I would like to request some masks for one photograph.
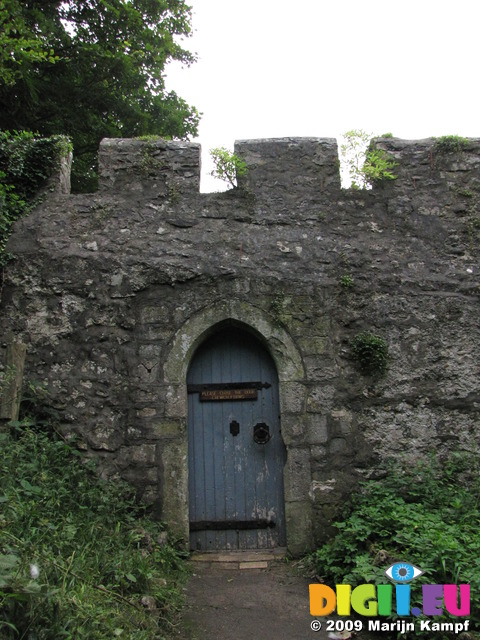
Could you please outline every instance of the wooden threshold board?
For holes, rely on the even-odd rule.
[[[276,548],[272,550],[225,551],[207,552],[193,552],[190,559],[195,562],[216,563],[220,563],[227,566],[228,564],[237,565],[236,568],[267,568],[269,562],[276,561],[280,561],[284,559],[286,555],[286,548]]]

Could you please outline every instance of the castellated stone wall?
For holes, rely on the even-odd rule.
[[[332,139],[288,139],[238,141],[236,150],[250,168],[237,189],[217,194],[199,194],[200,150],[196,143],[105,140],[100,147],[100,191],[90,195],[51,194],[31,215],[18,222],[7,249],[16,256],[7,271],[2,294],[0,325],[2,348],[15,340],[27,344],[26,377],[46,384],[65,433],[76,433],[83,448],[98,459],[102,474],[129,480],[152,510],[182,536],[188,534],[186,372],[197,347],[220,326],[240,326],[254,333],[272,354],[279,376],[282,435],[288,452],[284,478],[288,547],[296,554],[321,544],[331,531],[331,523],[359,480],[377,475],[381,461],[399,455],[415,460],[432,452],[438,455],[456,449],[477,450],[479,433],[480,307],[479,303],[480,189],[480,140],[471,140],[459,151],[443,152],[433,139],[416,141],[382,138],[375,143],[395,158],[397,179],[368,190],[344,190],[340,185],[336,142]],[[364,330],[385,338],[390,348],[389,370],[382,376],[363,375],[352,358],[350,340]],[[354,286],[345,286],[347,274]]]

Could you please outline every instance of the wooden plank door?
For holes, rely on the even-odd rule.
[[[189,447],[190,545],[193,550],[257,549],[286,546],[283,485],[283,470],[286,455],[280,429],[277,371],[273,360],[260,342],[248,333],[235,328],[229,328],[208,339],[197,351],[192,361],[187,378],[189,405],[188,437]]]

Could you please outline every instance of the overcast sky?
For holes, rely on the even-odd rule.
[[[261,0],[189,0],[193,10],[193,35],[183,45],[198,56],[198,61],[189,68],[171,64],[167,76],[167,86],[203,113],[198,140],[202,144],[203,162],[207,165],[208,149],[217,146],[232,148],[235,139],[297,136],[336,137],[351,129],[362,129],[377,135],[389,132],[396,136],[410,139],[454,134],[480,138],[480,0]]]

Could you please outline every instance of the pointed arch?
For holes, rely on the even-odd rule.
[[[276,364],[280,380],[303,380],[305,375],[301,355],[289,334],[280,326],[276,324],[273,318],[262,310],[245,302],[232,301],[213,304],[190,318],[177,332],[172,343],[164,366],[165,380],[172,384],[184,384],[188,366],[195,351],[202,342],[219,329],[222,325],[235,324],[245,330],[253,333],[266,347]]]
[[[304,365],[300,352],[291,336],[271,315],[258,307],[242,301],[232,300],[215,302],[189,318],[175,334],[164,357],[163,382],[166,387],[164,421],[166,433],[174,421],[179,437],[164,444],[169,452],[161,457],[161,473],[162,517],[187,541],[189,536],[188,463],[187,417],[187,373],[194,354],[202,343],[223,327],[236,326],[252,334],[263,344],[275,363],[278,374],[282,437],[287,449],[287,459],[284,470],[284,486],[287,546],[293,554],[302,553],[312,547],[312,503],[309,495],[310,481],[310,471],[308,465],[298,465],[299,453],[305,448],[303,435],[306,398],[306,385]],[[161,422],[158,429],[164,431]]]

